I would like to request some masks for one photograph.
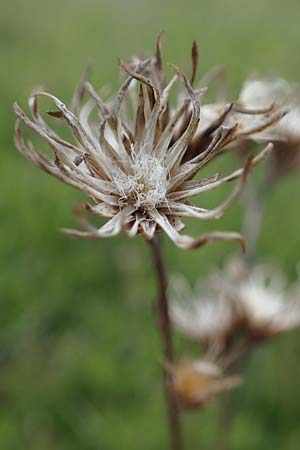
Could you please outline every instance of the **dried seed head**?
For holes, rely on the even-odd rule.
[[[270,154],[271,146],[267,146],[256,158],[249,159],[243,169],[237,170],[228,176],[218,179],[218,175],[200,180],[193,179],[197,173],[217,155],[239,138],[241,131],[235,120],[226,125],[224,121],[232,114],[232,104],[223,107],[203,106],[204,115],[201,116],[200,100],[206,89],[194,87],[198,62],[197,50],[194,44],[192,54],[192,84],[178,67],[171,66],[175,73],[169,83],[165,77],[161,52],[161,36],[159,36],[154,57],[144,60],[135,57],[129,66],[119,60],[119,65],[126,76],[117,94],[106,102],[84,77],[77,88],[70,109],[54,95],[36,90],[29,100],[32,118],[28,117],[18,105],[14,106],[18,119],[15,138],[18,149],[39,168],[88,195],[94,204],[83,204],[92,215],[107,217],[109,221],[99,228],[91,225],[77,212],[83,231],[63,230],[71,236],[91,238],[113,236],[122,231],[131,237],[141,232],[146,239],[152,239],[156,232],[164,231],[177,246],[187,249],[197,248],[209,241],[235,239],[243,243],[240,233],[213,232],[194,238],[179,233],[184,227],[182,217],[192,217],[205,220],[219,218],[238,196],[252,167]],[[231,194],[219,207],[209,210],[190,204],[189,199],[203,192],[207,192],[233,180],[239,180]],[[47,116],[62,119],[72,131],[75,142],[68,142],[55,132],[40,112],[38,100],[45,97],[55,105]],[[21,133],[20,121],[29,127],[45,141],[53,151],[53,158],[48,158],[36,149],[30,141],[26,142]],[[179,80],[179,89],[176,108],[171,108],[170,93]],[[97,121],[91,117],[95,107],[101,118]],[[82,105],[85,93],[92,97]]]
[[[208,348],[216,347],[222,349],[229,336],[234,332],[236,324],[236,315],[231,303],[227,299],[220,291],[218,285],[206,280],[203,282],[198,282],[194,291],[192,290],[183,276],[177,275],[172,277],[169,286],[170,296],[172,300],[170,307],[171,318],[176,328],[180,331]]]
[[[300,287],[298,282],[293,286],[288,287],[285,278],[281,272],[270,266],[264,265],[257,265],[252,270],[247,269],[242,260],[237,259],[229,264],[234,265],[244,266],[244,275],[234,275],[227,282],[231,282],[236,310],[240,317],[240,321],[243,326],[254,339],[264,339],[300,327]]]

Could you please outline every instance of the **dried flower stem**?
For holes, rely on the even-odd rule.
[[[174,356],[171,325],[169,313],[167,294],[167,287],[166,274],[159,240],[157,234],[149,242],[153,257],[155,270],[157,275],[158,288],[157,305],[158,324],[160,332],[164,359],[163,370],[164,387],[166,400],[170,434],[171,445],[170,446],[171,450],[182,450],[182,437],[180,419],[180,413],[176,396],[173,385],[172,375],[168,367],[173,364]]]

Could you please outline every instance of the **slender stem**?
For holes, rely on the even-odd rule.
[[[167,285],[166,274],[159,241],[157,234],[149,243],[152,252],[157,279],[158,286],[157,307],[158,322],[161,338],[164,361],[163,368],[163,375],[165,395],[166,400],[170,435],[170,446],[171,450],[182,450],[182,439],[180,419],[180,413],[175,391],[173,389],[172,374],[169,369],[172,365],[174,361],[174,355],[172,339],[172,333],[169,312],[167,294]]]
[[[223,398],[219,406],[219,413],[218,417],[216,437],[215,442],[215,447],[214,445],[215,450],[229,450],[230,446],[229,440],[232,427],[232,421],[234,416],[234,412],[232,398],[231,393],[225,393]]]

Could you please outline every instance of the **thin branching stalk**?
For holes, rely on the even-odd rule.
[[[156,234],[153,239],[149,241],[150,247],[152,252],[157,279],[158,291],[156,307],[157,307],[158,324],[161,337],[162,349],[164,361],[163,366],[163,375],[165,395],[166,400],[171,444],[170,446],[171,450],[182,450],[182,436],[180,418],[180,413],[175,391],[173,387],[171,367],[172,367],[174,360],[174,352],[173,348],[171,324],[170,320],[167,293],[167,284],[166,273],[163,261],[161,249],[158,236]]]
[[[214,450],[230,450],[230,437],[232,432],[233,424],[234,419],[236,415],[236,405],[234,401],[233,394],[232,392],[226,392],[223,396],[219,405],[219,413],[217,419],[217,428],[215,437]],[[247,340],[241,353],[230,365],[227,370],[228,370],[228,376],[236,373],[242,373],[245,369],[246,364],[249,359],[254,344],[255,343]]]

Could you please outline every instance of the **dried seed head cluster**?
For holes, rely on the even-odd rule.
[[[253,270],[248,269],[241,258],[234,258],[228,262],[223,271],[218,271],[213,274],[199,286],[196,293],[191,294],[175,285],[176,296],[173,300],[172,311],[172,318],[175,325],[180,331],[210,348],[224,349],[234,337],[244,335],[253,342],[261,339],[265,339],[300,326],[300,283],[288,289],[286,283],[281,273],[268,266],[258,265]]]
[[[203,408],[207,406],[217,398],[222,393],[237,387],[242,381],[240,377],[236,376],[224,376],[219,366],[204,359],[196,360],[182,359],[173,369],[173,381],[176,394],[180,405],[183,408],[189,409],[194,408]]]
[[[271,144],[254,158],[248,160],[244,168],[220,179],[218,174],[208,178],[196,180],[195,176],[206,164],[232,144],[258,131],[256,127],[247,127],[245,112],[232,103],[220,106],[210,105],[200,107],[200,101],[206,89],[194,87],[197,64],[197,47],[193,45],[192,58],[192,74],[190,82],[178,67],[172,66],[175,76],[167,82],[162,65],[160,36],[157,42],[156,55],[143,61],[135,57],[129,66],[120,61],[120,65],[126,77],[116,96],[105,102],[88,81],[84,80],[79,85],[70,108],[55,96],[46,92],[35,92],[29,100],[32,118],[28,117],[18,105],[14,106],[18,119],[16,127],[16,144],[19,150],[38,167],[89,196],[94,203],[84,203],[84,207],[93,215],[110,219],[99,229],[90,223],[80,213],[80,221],[83,231],[63,230],[70,236],[92,238],[113,236],[122,231],[131,237],[141,232],[146,239],[152,239],[156,231],[164,231],[176,245],[182,248],[196,248],[211,240],[228,239],[242,240],[238,233],[213,232],[194,238],[179,233],[184,227],[182,217],[191,217],[204,220],[219,218],[239,194],[251,167],[266,157],[271,149]],[[208,210],[191,204],[188,199],[234,180],[239,180],[232,193],[222,204],[214,209]],[[74,142],[68,142],[57,134],[40,113],[39,98],[46,98],[55,104],[56,109],[48,114],[64,121],[73,132]],[[49,157],[37,150],[33,143],[24,139],[21,132],[20,122],[24,123],[45,141],[53,152],[53,158]],[[280,119],[280,113],[268,110],[258,110],[260,131]],[[180,82],[177,105],[172,109],[170,102],[170,90]],[[94,120],[92,114],[95,107],[99,113],[99,120]],[[89,93],[90,99],[81,106],[84,94]]]

